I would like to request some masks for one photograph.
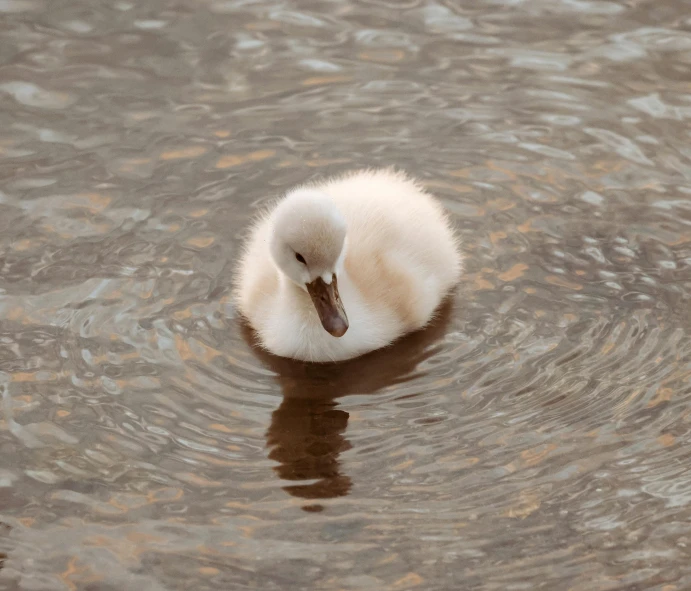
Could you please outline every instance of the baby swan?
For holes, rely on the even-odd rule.
[[[276,355],[307,361],[324,362],[346,360],[385,346],[407,333],[422,328],[430,321],[439,305],[459,280],[462,266],[458,244],[441,204],[404,174],[387,169],[360,171],[291,190],[252,227],[235,278],[235,299],[238,310],[255,330],[262,346]]]

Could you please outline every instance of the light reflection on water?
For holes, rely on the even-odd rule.
[[[689,148],[691,21],[683,1],[630,2],[529,0],[304,2],[217,1],[162,3],[0,0],[0,237],[1,553],[0,589],[425,589],[680,590],[690,587],[688,522],[691,517],[691,173]],[[445,202],[464,241],[468,272],[451,305],[433,327],[388,349],[338,367],[317,368],[269,357],[253,348],[251,334],[237,323],[229,296],[230,277],[243,230],[260,206],[296,182],[346,169],[391,164],[408,169]]]

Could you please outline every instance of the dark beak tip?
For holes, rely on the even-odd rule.
[[[338,338],[343,336],[347,331],[349,327],[349,323],[344,318],[336,317],[338,318],[333,318],[326,322],[324,327],[327,331],[331,335]]]
[[[331,335],[338,338],[342,337],[347,331],[348,329],[348,324],[344,323],[333,328],[330,332]]]

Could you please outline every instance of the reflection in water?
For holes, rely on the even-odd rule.
[[[267,434],[267,444],[270,449],[269,457],[281,464],[274,469],[282,480],[315,482],[286,486],[284,490],[294,496],[306,499],[325,499],[347,495],[352,485],[351,479],[341,472],[339,454],[352,448],[345,435],[349,414],[338,408],[337,399],[352,394],[373,394],[383,389],[412,379],[420,363],[432,357],[438,350],[434,345],[442,339],[448,326],[453,305],[448,299],[440,308],[433,322],[425,329],[409,335],[389,347],[349,361],[336,364],[312,364],[276,357],[257,347],[252,331],[246,324],[242,326],[243,336],[263,362],[275,372],[283,394],[283,401],[273,414]],[[321,510],[320,504],[303,507],[307,510]]]
[[[272,448],[269,457],[280,464],[275,470],[281,479],[294,481],[317,480],[310,484],[300,484],[284,487],[285,491],[297,497],[308,499],[330,498],[347,495],[352,485],[351,478],[341,474],[340,467],[339,454],[350,449],[351,445],[344,436],[349,416],[347,412],[337,409],[335,401],[323,393],[306,397],[293,397],[289,394],[284,399],[279,408],[273,413],[270,427],[267,433],[267,445]]]

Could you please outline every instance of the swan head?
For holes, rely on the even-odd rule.
[[[279,270],[291,281],[309,294],[325,330],[335,337],[343,336],[349,327],[348,320],[338,290],[338,275],[342,271],[346,247],[346,224],[343,217],[329,197],[320,190],[302,188],[291,192],[280,202],[273,212],[271,222],[270,251],[273,259]]]

